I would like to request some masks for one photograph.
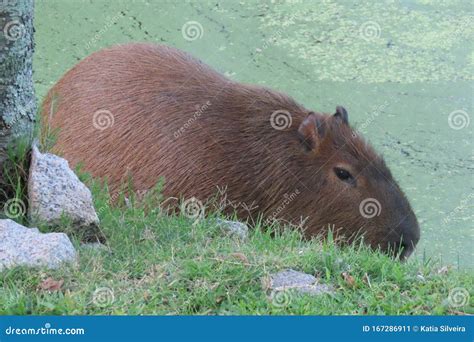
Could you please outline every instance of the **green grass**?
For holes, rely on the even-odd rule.
[[[1,164],[0,173],[0,219],[11,217],[17,217],[18,223],[22,224],[26,222],[25,214],[27,210],[26,204],[27,202],[27,183],[30,160],[30,152],[31,140],[26,137],[20,137],[7,146],[6,153],[6,160]]]
[[[141,201],[131,198],[129,206],[121,205],[122,199],[112,207],[106,188],[88,178],[86,182],[93,190],[95,205],[101,221],[101,229],[108,239],[107,248],[83,247],[75,234],[70,234],[79,254],[77,265],[68,265],[56,270],[15,268],[0,273],[0,314],[24,315],[29,314],[75,315],[84,314],[197,314],[210,315],[319,314],[325,315],[338,314],[474,314],[472,300],[461,307],[453,307],[448,299],[451,289],[462,287],[471,291],[473,284],[473,272],[452,270],[438,273],[440,265],[430,261],[411,260],[406,263],[399,263],[384,255],[360,244],[346,247],[338,247],[333,242],[317,240],[305,241],[297,231],[278,228],[252,230],[248,240],[242,241],[225,234],[207,219],[202,219],[195,225],[191,219],[179,214],[168,215],[159,210],[161,200],[157,190],[148,195]],[[290,268],[318,276],[320,283],[333,285],[335,293],[313,297],[292,292],[285,293],[276,301],[267,287],[269,274]],[[48,278],[64,282],[58,291],[43,290],[42,282]],[[343,271],[355,278],[352,285],[343,278]],[[63,230],[70,232],[67,223]],[[38,227],[45,232],[49,230],[45,227]],[[219,215],[210,213],[207,218]]]

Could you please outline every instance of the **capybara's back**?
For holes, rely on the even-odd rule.
[[[184,52],[170,47],[147,44],[129,44],[102,50],[86,58],[72,69],[52,88],[43,104],[42,115],[50,129],[59,129],[54,152],[61,154],[74,166],[79,163],[95,177],[107,178],[112,192],[118,191],[120,185],[130,177],[136,190],[150,190],[163,176],[165,196],[188,199],[194,197],[204,203],[220,191],[229,207],[234,208],[242,219],[259,215],[269,219],[282,219],[296,224],[303,221],[307,237],[322,233],[330,226],[348,238],[362,232],[372,246],[387,249],[400,245],[404,248],[404,255],[409,255],[419,238],[418,224],[408,202],[391,175],[383,160],[349,125],[346,110],[339,106],[333,116],[309,111],[284,94],[261,87],[234,82]],[[362,207],[366,200],[374,200],[378,215],[365,214]]]

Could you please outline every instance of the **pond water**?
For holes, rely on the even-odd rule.
[[[384,156],[393,173],[410,200],[420,222],[422,238],[415,254],[417,258],[434,258],[461,268],[473,268],[474,177],[473,138],[473,72],[474,54],[472,39],[474,35],[473,12],[470,2],[456,3],[424,0],[399,2],[391,1],[363,5],[357,1],[291,1],[189,2],[181,4],[174,1],[106,1],[44,0],[36,3],[36,37],[35,76],[38,98],[42,97],[62,74],[85,56],[105,46],[132,41],[144,41],[169,44],[188,51],[235,80],[268,86],[290,94],[308,108],[332,113],[338,103],[348,108],[351,121]]]

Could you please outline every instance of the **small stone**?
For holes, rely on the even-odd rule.
[[[237,236],[239,238],[243,240],[247,239],[249,229],[247,225],[243,223],[237,221],[233,221],[225,220],[217,218],[215,222],[222,230],[231,235]]]
[[[32,155],[28,185],[29,209],[28,215],[32,221],[38,220],[52,226],[58,226],[62,215],[69,217],[72,221],[73,227],[85,237],[90,237],[97,236],[101,241],[101,235],[98,228],[99,220],[93,206],[91,192],[78,178],[69,167],[68,162],[64,159],[49,153],[41,153],[34,144],[32,150]]]
[[[27,228],[9,219],[2,219],[0,222],[0,271],[6,268],[18,266],[36,267],[43,266],[50,268],[58,268],[62,263],[69,262],[73,262],[77,259],[77,254],[71,242],[65,233],[42,233],[36,228]]]
[[[313,295],[318,295],[326,293],[332,293],[334,292],[332,287],[328,285],[322,284],[318,284],[318,279],[312,275],[300,272],[290,269],[288,269],[272,275],[271,274],[270,289],[274,291],[285,291],[291,289],[296,290],[297,292],[310,294]]]

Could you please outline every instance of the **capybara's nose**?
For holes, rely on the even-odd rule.
[[[405,261],[413,252],[414,250],[414,246],[413,248],[412,244],[408,244],[402,243],[400,247],[401,248],[401,252],[398,254],[401,261]]]
[[[412,213],[406,216],[400,223],[400,234],[399,247],[398,254],[401,261],[406,260],[413,252],[419,240],[420,236],[420,231],[418,223],[415,215]]]

